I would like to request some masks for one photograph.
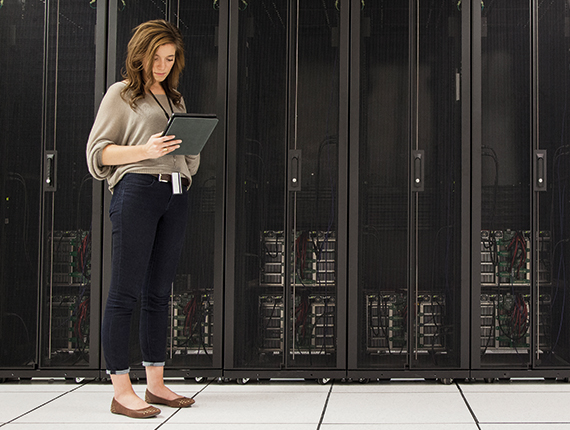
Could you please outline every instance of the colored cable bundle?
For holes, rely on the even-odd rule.
[[[520,274],[520,270],[526,263],[527,257],[527,253],[526,240],[524,236],[521,232],[516,232],[515,236],[511,240],[507,248],[511,253],[511,260],[509,270],[512,276],[515,276],[515,267],[516,269],[516,278],[518,278]]]
[[[189,346],[193,336],[195,336],[195,332],[198,328],[198,338],[200,345],[207,356],[211,358],[202,332],[199,328],[201,327],[200,321],[204,319],[205,313],[201,311],[203,302],[202,302],[200,293],[196,293],[186,304],[183,309],[183,313],[185,316],[183,330],[183,335],[187,337],[181,346]]]
[[[191,338],[193,333],[192,325],[195,319],[196,313],[198,306],[198,299],[195,295],[191,300],[188,301],[184,307],[183,312],[185,316],[183,332],[184,336]]]
[[[91,242],[91,231],[89,231],[83,238],[77,254],[78,256],[78,262],[80,271],[85,278],[88,279],[90,278],[90,272]]]
[[[300,335],[301,340],[307,340],[308,317],[310,313],[310,307],[308,298],[309,297],[305,294],[300,297],[300,301],[295,310],[296,322],[297,334]],[[308,335],[310,339],[310,329]]]
[[[522,341],[526,338],[529,327],[529,319],[528,306],[521,294],[516,294],[513,299],[512,295],[503,296],[502,301],[499,305],[498,319],[499,325],[499,329],[504,336],[512,343],[512,347],[520,346]]]
[[[80,346],[86,346],[89,342],[84,342],[84,335],[86,335],[84,328],[89,328],[89,298],[87,298],[79,304],[76,316],[75,327],[75,336],[77,340],[77,344]],[[87,335],[86,340],[90,339]]]

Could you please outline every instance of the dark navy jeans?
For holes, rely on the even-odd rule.
[[[188,209],[188,196],[185,188],[182,195],[173,195],[171,184],[160,182],[151,175],[130,173],[124,176],[114,189],[109,213],[112,224],[112,279],[103,320],[101,337],[108,374],[124,374],[129,372],[129,345],[131,318],[140,295],[141,301],[139,333],[143,365],[165,366],[169,298],[184,240]]]

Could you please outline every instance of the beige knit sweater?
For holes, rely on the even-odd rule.
[[[114,166],[104,166],[101,162],[101,152],[108,144],[127,145],[144,145],[152,135],[163,131],[167,123],[167,118],[163,110],[150,95],[136,102],[136,110],[132,109],[120,93],[125,85],[122,81],[112,85],[108,90],[101,103],[87,143],[86,153],[88,168],[93,177],[99,180],[107,180],[111,193],[114,187],[126,173],[169,174],[173,172],[180,172],[182,176],[188,178],[191,184],[192,176],[197,172],[201,156],[168,155],[155,159],[144,160],[136,163]],[[169,114],[170,108],[167,96],[158,94],[155,96]],[[174,112],[185,112],[184,100],[179,108],[173,104]]]

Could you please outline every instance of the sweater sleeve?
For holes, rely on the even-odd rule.
[[[196,155],[187,155],[185,156],[187,165],[190,173],[192,176],[196,174],[198,170],[200,163],[200,154]]]
[[[108,144],[125,145],[125,134],[126,126],[128,122],[131,109],[127,102],[122,97],[120,92],[124,84],[116,83],[109,88],[101,103],[95,120],[87,142],[86,155],[88,167],[89,171],[95,179],[104,180],[108,178],[114,173],[116,166],[104,166],[101,161],[102,151]]]

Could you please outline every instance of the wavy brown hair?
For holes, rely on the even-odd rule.
[[[178,28],[165,20],[151,20],[143,23],[134,28],[132,37],[128,44],[127,56],[122,75],[125,80],[126,86],[120,94],[129,102],[131,108],[135,109],[137,101],[145,97],[146,93],[155,82],[152,71],[155,53],[160,46],[167,44],[174,44],[176,48],[174,65],[167,77],[161,84],[167,96],[173,101],[175,105],[180,106],[182,95],[177,91],[180,75],[185,66],[184,47],[182,36]]]

